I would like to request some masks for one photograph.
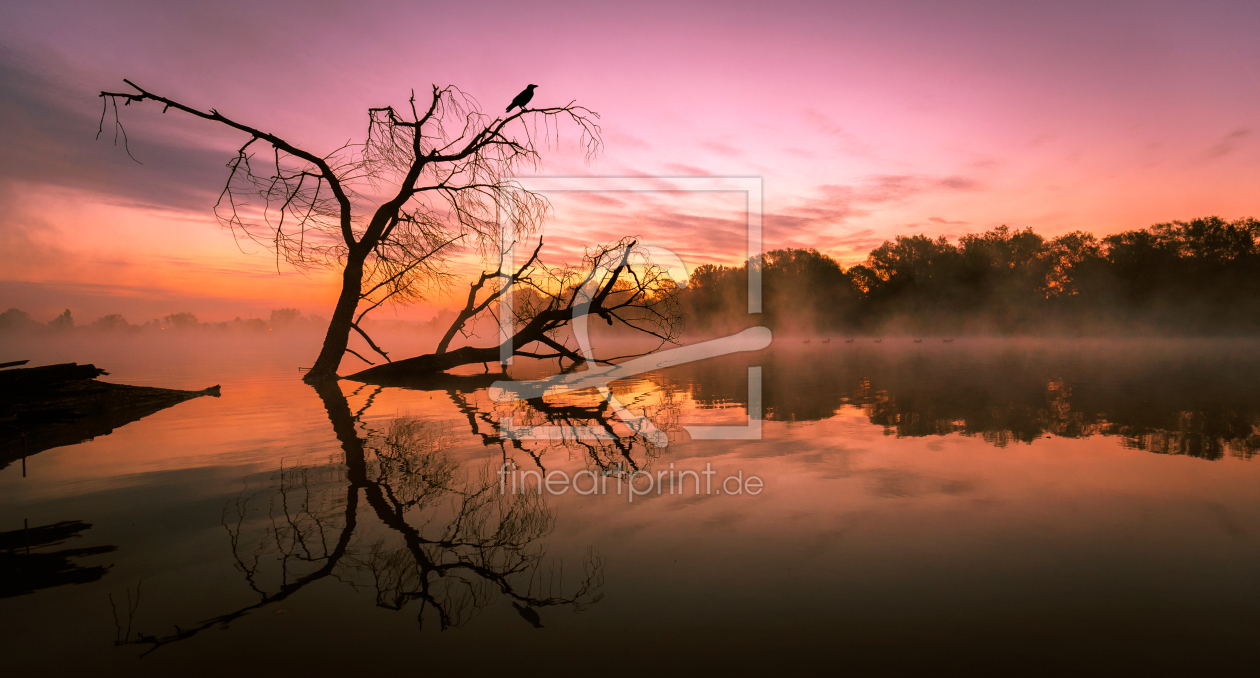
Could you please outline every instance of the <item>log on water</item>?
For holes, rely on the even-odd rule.
[[[39,367],[0,370],[0,470],[22,458],[52,448],[80,443],[107,434],[120,427],[182,402],[203,396],[219,397],[219,386],[197,391],[190,391],[134,386],[97,381],[96,377],[108,373],[94,366],[69,363]]]
[[[417,382],[454,368],[466,365],[498,364],[501,355],[499,347],[481,348],[466,346],[445,353],[424,355],[392,362],[372,367],[344,378],[351,380],[372,384],[389,386],[404,385]]]
[[[24,390],[48,388],[69,382],[92,379],[109,373],[90,364],[81,365],[74,363],[67,363],[30,368],[10,369],[0,370],[0,399],[6,399],[11,394]],[[27,361],[19,361],[18,365]]]
[[[508,380],[508,374],[497,369],[496,371],[483,374],[463,375],[454,375],[443,372],[431,373],[385,375],[378,378],[364,378],[357,374],[344,378],[350,381],[357,381],[371,385],[392,387],[423,391],[436,391],[470,393],[488,388],[497,382]]]

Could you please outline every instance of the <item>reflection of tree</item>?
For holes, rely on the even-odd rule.
[[[448,391],[453,402],[466,416],[473,432],[481,437],[484,444],[501,446],[507,462],[511,455],[507,447],[529,454],[532,463],[545,471],[543,453],[563,451],[578,454],[589,470],[607,474],[645,470],[660,454],[660,449],[653,441],[652,430],[670,435],[678,432],[681,406],[675,388],[643,379],[638,385],[648,387],[646,391],[633,393],[616,392],[617,400],[625,403],[621,414],[608,398],[593,389],[564,395],[496,403],[483,399],[484,392]],[[536,439],[504,436],[500,429],[502,422],[508,419],[519,429],[546,429],[549,435]]]
[[[1260,360],[1250,353],[1221,354],[1187,346],[1135,351],[1136,344],[1093,347],[1088,351],[1061,350],[1041,344],[1035,351],[1014,346],[972,351],[953,344],[904,352],[888,348],[826,348],[773,352],[755,358],[763,367],[763,406],[767,419],[782,421],[822,420],[831,417],[843,406],[856,407],[889,435],[912,437],[958,433],[981,438],[999,447],[1049,436],[1076,438],[1100,435],[1121,437],[1126,447],[1217,460],[1228,454],[1248,459],[1260,450]],[[692,398],[702,406],[719,407],[747,404],[742,358],[731,357],[687,365],[670,371],[667,376],[690,389]]]
[[[579,610],[603,597],[595,592],[602,584],[603,561],[593,553],[586,558],[583,580],[566,596],[560,570],[548,561],[539,541],[554,529],[554,516],[539,493],[499,493],[499,479],[489,467],[470,475],[446,454],[455,437],[445,424],[397,417],[381,432],[366,427],[354,411],[336,383],[317,387],[345,456],[342,464],[281,468],[269,490],[240,496],[224,510],[224,522],[238,568],[258,598],[254,603],[163,636],[138,633],[119,643],[151,645],[150,651],[216,626],[225,626],[255,610],[283,601],[313,583],[328,578],[375,589],[378,606],[398,610],[419,601],[418,623],[430,613],[443,629],[459,625],[498,598],[507,598],[527,622],[541,624],[537,609],[566,605]]]

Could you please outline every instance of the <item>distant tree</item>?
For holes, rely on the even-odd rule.
[[[21,331],[31,329],[39,325],[36,321],[31,318],[29,314],[16,308],[11,308],[0,314],[0,331]]]
[[[269,329],[266,321],[256,318],[252,318],[247,320],[243,320],[238,316],[233,321],[232,326],[239,329],[247,329],[255,331],[266,331]]]
[[[730,267],[711,264],[701,264],[691,271],[687,288],[682,298],[691,327],[701,331],[714,330],[717,323],[738,317],[746,312],[747,265],[740,267]]]
[[[197,329],[200,324],[195,314],[184,312],[166,315],[164,321],[164,326],[171,329],[182,330]]]
[[[1153,225],[1149,228],[1112,235],[1103,239],[1105,259],[1120,296],[1132,311],[1159,325],[1180,324],[1182,330],[1198,329],[1255,327],[1260,310],[1260,221],[1249,218],[1228,222],[1218,217],[1207,217],[1186,222],[1178,221]]]
[[[579,130],[589,158],[602,144],[595,113],[572,103],[556,107],[523,109],[501,118],[483,114],[476,100],[455,87],[433,87],[427,103],[417,101],[414,92],[403,111],[390,106],[369,108],[367,139],[319,154],[215,111],[198,109],[148,91],[126,80],[134,92],[100,92],[105,104],[101,123],[111,103],[118,123],[118,105],[150,101],[241,132],[249,137],[229,163],[229,175],[215,212],[236,235],[267,246],[277,258],[298,267],[336,267],[342,271],[342,288],[319,355],[304,379],[311,382],[334,379],[352,330],[359,333],[377,353],[389,358],[359,325],[366,313],[384,304],[417,300],[449,280],[443,263],[458,240],[487,255],[497,241],[500,209],[514,216],[508,228],[527,233],[540,225],[547,203],[539,196],[519,189],[507,179],[521,169],[536,167],[540,161],[538,142],[558,133],[560,120],[569,120]],[[541,137],[531,125],[541,121],[545,128]],[[259,146],[266,149],[261,158],[254,154]],[[251,205],[250,198],[261,199],[262,205]]]
[[[1017,232],[1004,225],[983,233],[966,235],[960,238],[958,247],[962,261],[961,282],[968,291],[970,309],[983,308],[990,321],[1003,331],[1010,332],[1025,331],[1034,325],[1047,297],[1048,261],[1045,255],[1046,240],[1030,228]]]
[[[856,320],[858,301],[851,279],[834,259],[813,249],[788,249],[770,251],[762,257],[763,308],[767,325],[775,329],[789,331],[826,331],[852,325]]]
[[[930,308],[941,306],[957,306],[957,279],[960,273],[961,259],[959,251],[943,237],[934,240],[924,235],[911,236],[898,236],[891,242],[887,241],[871,252],[861,270],[849,272],[856,277],[858,288],[866,290],[868,312],[915,315],[924,313]]]
[[[692,270],[687,288],[682,297],[690,321],[700,330],[733,330],[723,320],[739,319],[747,322],[748,265],[761,268],[764,316],[759,321],[777,331],[801,332],[830,331],[856,324],[862,290],[856,288],[853,280],[834,259],[813,249],[788,248],[768,252],[741,267],[702,265]]]
[[[272,327],[287,327],[295,324],[302,318],[302,313],[298,309],[292,308],[284,308],[280,309],[272,310],[270,314],[270,323]]]
[[[1081,291],[1080,280],[1089,274],[1088,267],[1096,267],[1101,259],[1101,244],[1094,235],[1081,231],[1074,231],[1052,239],[1045,249],[1047,278],[1045,287],[1048,295],[1053,297],[1078,295]]]
[[[58,316],[48,323],[48,327],[55,331],[68,331],[74,328],[74,321],[68,308]]]
[[[886,241],[868,255],[866,266],[875,273],[878,278],[896,288],[930,287],[934,280],[938,281],[951,273],[950,266],[957,254],[956,250],[943,236],[935,240],[923,235],[911,236],[896,236],[893,242]]]
[[[111,314],[102,317],[92,322],[90,327],[95,330],[108,331],[117,331],[128,330],[132,327],[121,314]]]

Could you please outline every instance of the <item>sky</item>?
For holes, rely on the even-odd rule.
[[[89,2],[8,0],[0,15],[0,308],[19,307],[43,322],[69,307],[80,324],[112,312],[136,322],[183,311],[211,321],[262,315],[282,306],[328,315],[338,291],[332,272],[296,272],[256,246],[237,243],[211,212],[241,135],[150,106],[122,110],[134,163],[114,140],[112,124],[97,140],[102,89],[124,90],[123,78],[195,107],[213,108],[321,154],[363,137],[367,107],[404,104],[411,90],[453,83],[494,114],[528,83],[538,84],[534,107],[576,102],[600,113],[604,151],[590,164],[573,151],[576,132],[561,128],[561,143],[544,152],[543,175],[666,177],[704,175],[762,178],[766,248],[813,246],[849,266],[895,234],[956,237],[1006,224],[1052,236],[1079,229],[1100,235],[1203,216],[1260,217],[1260,3],[1253,2],[650,2],[609,4],[505,2]],[[663,192],[643,195],[556,196],[547,235],[561,258],[586,244],[636,235],[679,251],[687,265],[739,262],[746,254],[738,200]],[[419,320],[457,302],[448,294],[384,316]]]

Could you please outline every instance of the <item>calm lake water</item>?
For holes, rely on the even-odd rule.
[[[67,673],[154,675],[269,673],[316,675],[386,668],[416,673],[637,674],[826,672],[830,674],[1014,673],[1181,674],[1254,665],[1260,608],[1260,342],[1231,340],[992,340],[776,341],[772,348],[644,374],[612,385],[619,402],[669,436],[662,448],[635,434],[592,392],[532,403],[496,403],[474,375],[423,391],[348,383],[320,393],[298,380],[316,350],[311,339],[197,339],[101,345],[83,337],[59,341],[4,340],[2,359],[95,362],[120,383],[194,389],[222,383],[222,397],[187,401],[83,444],[44,451],[0,471],[0,533],[75,520],[91,526],[33,554],[82,550],[49,560],[49,585],[0,599],[0,643],[6,674]],[[761,366],[764,421],[761,440],[692,440],[683,426],[747,423],[749,366]],[[500,493],[526,470],[579,476],[578,491],[604,484],[605,493]],[[504,440],[502,423],[587,427],[617,434],[606,439]],[[714,490],[728,475],[741,478],[719,495],[678,474],[709,468]],[[646,489],[647,474],[663,473],[664,490]],[[521,365],[513,376],[537,377],[539,368]]]

